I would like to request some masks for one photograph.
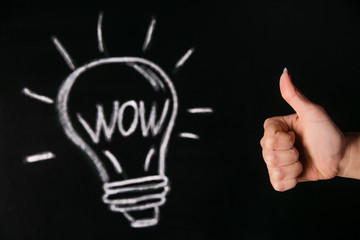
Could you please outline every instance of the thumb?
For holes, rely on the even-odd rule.
[[[313,106],[313,103],[309,100],[299,91],[293,83],[289,74],[286,68],[285,68],[280,78],[280,88],[281,94],[283,98],[295,111],[299,116],[304,112]]]

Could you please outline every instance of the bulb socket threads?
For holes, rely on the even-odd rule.
[[[103,186],[104,192],[103,201],[109,205],[111,211],[123,213],[126,218],[131,222],[131,226],[138,228],[156,225],[159,219],[159,207],[165,203],[166,199],[166,195],[170,189],[168,185],[168,178],[164,176],[156,175],[139,178],[129,179],[121,181],[106,183]]]

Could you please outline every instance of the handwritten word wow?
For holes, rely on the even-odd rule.
[[[120,106],[119,101],[113,101],[113,110],[109,121],[106,121],[104,113],[103,105],[96,105],[97,110],[97,114],[96,123],[95,129],[92,129],[86,120],[82,117],[80,113],[77,113],[77,118],[86,131],[89,135],[94,143],[99,143],[100,139],[101,131],[103,131],[106,141],[111,141],[113,135],[116,129],[120,132],[121,135],[125,137],[129,136],[137,130],[139,123],[141,128],[142,134],[145,138],[151,134],[153,137],[159,134],[164,124],[169,108],[169,99],[166,99],[160,118],[156,121],[157,111],[157,107],[155,103],[152,104],[151,110],[147,119],[146,116],[145,103],[141,100],[137,103],[136,101],[132,100],[125,102]],[[131,122],[129,126],[125,128],[123,121],[125,113],[130,114]]]

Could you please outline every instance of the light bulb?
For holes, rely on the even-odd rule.
[[[165,174],[165,163],[167,150],[177,114],[178,102],[176,91],[171,80],[161,68],[149,60],[135,57],[112,57],[95,60],[74,70],[64,81],[58,91],[56,106],[61,124],[66,135],[91,161],[95,167],[103,184],[103,202],[109,205],[110,210],[122,213],[130,223],[132,227],[146,227],[156,225],[159,220],[159,207],[165,203],[169,186],[168,179]],[[105,114],[106,109],[102,102],[94,106],[85,106],[89,109],[97,109],[97,115],[94,128],[94,121],[90,121],[89,113],[87,117],[79,110],[87,99],[81,99],[75,111],[70,109],[74,101],[79,98],[78,93],[85,89],[75,86],[80,85],[85,87],[89,84],[98,84],[103,89],[108,89],[109,94],[104,90],[102,94],[95,96],[96,101],[101,101],[100,96],[105,96],[107,102],[112,101],[112,114]],[[136,161],[140,163],[136,171],[129,171],[123,166],[129,166],[132,170]],[[137,142],[139,138],[143,138],[147,145]],[[149,101],[149,96],[157,96],[154,101]],[[104,72],[109,69],[114,70],[115,74]],[[147,150],[137,151],[138,147],[145,147]],[[137,153],[141,156],[133,157],[131,152]],[[129,147],[128,140],[136,147]],[[139,98],[143,93],[146,100]],[[110,147],[115,151],[109,151],[106,146]],[[122,71],[130,73],[122,76]],[[114,82],[113,86],[107,85]],[[114,146],[115,142],[121,143]],[[126,153],[116,154],[121,151]],[[119,96],[115,96],[119,90]],[[93,96],[88,96],[90,100]],[[108,81],[103,79],[112,79]]]

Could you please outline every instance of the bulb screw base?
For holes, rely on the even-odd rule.
[[[147,210],[149,211],[144,210],[137,212],[127,212],[123,213],[125,217],[129,220],[130,223],[133,228],[141,228],[150,227],[156,225],[158,225],[157,224],[159,220],[159,207],[156,207],[152,208]],[[144,215],[142,214],[145,214],[148,213],[152,214],[152,216],[148,218],[144,218]],[[139,218],[141,219],[137,219],[136,214],[137,213],[143,215]]]
[[[167,177],[158,175],[150,176],[139,178],[129,179],[117,182],[105,183],[103,187],[105,192],[103,196],[103,201],[109,205],[111,211],[120,212],[128,219],[132,227],[137,228],[149,227],[157,224],[159,220],[159,207],[165,203],[166,199],[166,195],[169,190],[168,181]]]

